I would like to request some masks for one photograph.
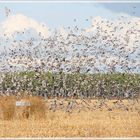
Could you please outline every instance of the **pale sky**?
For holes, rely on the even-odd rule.
[[[125,15],[132,16],[140,17],[140,3],[17,3],[19,2],[13,3],[6,3],[2,2],[4,3],[0,3],[0,22],[4,21],[6,19],[5,14],[5,7],[11,9],[11,13],[15,15],[16,14],[22,14],[33,19],[44,23],[48,26],[52,28],[54,28],[62,26],[73,26],[77,25],[83,27],[85,27],[91,24],[91,17],[95,17],[99,16],[103,18],[112,19],[114,19],[123,14]],[[72,21],[76,18],[76,22]],[[86,21],[87,17],[90,20]]]
[[[25,43],[33,37],[40,41],[40,36],[46,38],[50,36],[54,36],[55,33],[57,33],[63,37],[64,42],[67,41],[67,36],[69,32],[67,27],[70,25],[71,31],[75,31],[73,27],[78,26],[80,33],[86,36],[86,34],[91,35],[96,34],[98,29],[100,29],[100,36],[99,40],[97,44],[96,43],[92,46],[93,48],[99,46],[105,47],[106,55],[109,59],[114,60],[120,62],[120,51],[118,47],[125,47],[124,53],[121,57],[121,61],[123,61],[125,54],[130,55],[129,62],[128,60],[129,65],[133,68],[135,72],[140,72],[139,64],[140,52],[139,46],[140,42],[139,40],[140,32],[139,33],[140,25],[140,3],[79,3],[48,3],[42,2],[34,3],[29,3],[23,2],[25,3],[16,2],[12,3],[0,2],[0,40],[1,46],[0,52],[3,47],[3,53],[6,45],[7,48],[14,47],[9,43],[12,42],[13,44],[13,39],[18,35],[15,33],[18,33],[19,38],[25,39]],[[96,55],[94,50],[91,50],[88,52],[92,53],[92,57],[94,57],[98,60],[97,64],[100,68],[100,61],[105,57],[103,56],[100,57]],[[106,33],[112,40],[117,40],[117,44],[115,50],[111,42],[107,39],[103,39]],[[70,59],[75,59],[72,55],[73,50],[71,47],[76,43],[74,42],[68,47],[66,47],[69,53],[67,56],[72,58]],[[59,45],[56,45],[54,50],[56,54],[61,54]],[[6,16],[5,7],[11,10],[11,13]],[[13,46],[19,47],[24,49],[24,42],[22,47],[18,44]],[[103,44],[108,42],[111,43],[109,46]],[[112,35],[112,31],[115,29],[114,35]],[[113,49],[113,53],[112,50],[108,55],[108,51]],[[58,32],[54,32],[54,29],[57,29]],[[135,64],[131,60],[135,59]],[[4,66],[6,61],[2,61]],[[6,41],[8,36],[9,42]],[[133,30],[134,32],[127,34]],[[87,64],[83,61],[83,65]],[[108,59],[109,63],[112,62]],[[111,26],[108,26],[109,24],[110,22]],[[134,51],[136,53],[130,53]],[[85,29],[84,31],[80,28]],[[47,60],[46,56],[44,59]],[[6,33],[6,38],[4,37]],[[60,39],[61,41],[61,37],[59,35]],[[88,42],[89,44],[93,42]],[[78,49],[78,54],[80,52]],[[80,63],[81,61],[76,62]],[[104,30],[106,30],[105,34]],[[79,49],[83,49],[79,47]],[[5,54],[4,57],[5,60]]]

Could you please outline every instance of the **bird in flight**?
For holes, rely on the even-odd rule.
[[[11,15],[11,10],[9,8],[5,7],[5,16],[8,17],[9,17],[10,13]]]

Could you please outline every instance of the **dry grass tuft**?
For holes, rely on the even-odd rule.
[[[46,104],[44,98],[37,96],[31,96],[33,97],[29,97],[29,100],[31,104],[30,109],[30,115],[36,119],[43,118],[45,118],[46,106]]]
[[[45,115],[46,107],[44,98],[37,96],[25,96],[21,97],[20,101],[29,102],[30,104],[30,106],[15,107],[18,109],[16,109],[16,113],[20,115],[17,116],[21,116],[17,118],[27,118],[25,119],[32,118],[37,119],[41,118],[41,119],[45,117]]]
[[[30,102],[31,105],[29,106],[23,106],[19,107],[19,105],[17,108],[16,103],[17,99],[16,98],[15,96],[8,96],[6,97],[0,97],[0,118],[4,120],[10,120],[14,118],[19,119],[25,119],[32,118],[37,119],[41,118],[41,119],[45,117],[45,113],[46,109],[45,101],[42,97],[34,96],[23,96],[19,99],[18,100],[19,101]]]
[[[5,97],[0,97],[0,112],[1,110],[0,117],[1,119],[8,120],[13,119],[15,114],[15,103],[16,99],[15,96],[9,96]]]

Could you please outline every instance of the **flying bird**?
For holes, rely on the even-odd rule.
[[[8,17],[9,17],[10,13],[11,15],[11,10],[9,8],[5,7],[5,16]]]

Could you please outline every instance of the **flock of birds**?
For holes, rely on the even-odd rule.
[[[140,41],[140,29],[139,31],[140,23],[140,18],[131,18],[122,16],[115,21],[106,20],[99,17],[93,19],[91,27],[83,29],[79,28],[76,24],[78,19],[74,19],[74,27],[64,27],[60,30],[52,31],[51,36],[47,37],[42,36],[41,32],[37,33],[34,29],[26,29],[22,32],[18,31],[13,34],[12,37],[4,33],[1,37],[1,42],[0,61],[1,65],[0,67],[0,71],[21,71],[31,70],[39,68],[43,69],[45,71],[51,71],[55,72],[61,70],[65,72],[74,72],[78,71],[82,73],[100,73],[115,72],[140,73],[140,47],[139,49]],[[7,18],[11,16],[11,10],[5,7],[5,14]],[[28,39],[26,38],[28,35]],[[88,21],[88,19],[85,20]]]
[[[140,18],[138,21],[132,22],[128,20],[122,20],[115,24],[115,23],[109,21],[105,21],[100,19],[95,19],[91,28],[87,29],[83,31],[79,31],[78,27],[73,28],[75,29],[64,30],[66,33],[65,38],[62,33],[56,30],[49,38],[45,38],[38,34],[34,36],[29,35],[34,33],[34,31],[30,29],[23,32],[16,32],[13,36],[13,38],[8,38],[4,33],[4,39],[1,43],[1,48],[3,48],[0,53],[1,61],[3,64],[0,68],[1,71],[24,70],[24,71],[29,70],[35,69],[40,66],[44,70],[59,71],[60,69],[65,72],[73,72],[78,71],[82,73],[84,72],[89,73],[96,73],[117,72],[140,73],[140,62],[139,64],[140,56],[140,51],[139,47],[140,43],[140,31],[138,28],[140,25]],[[30,36],[27,40],[23,39],[25,35]]]
[[[83,99],[79,101],[75,100],[76,99],[68,100],[62,100],[54,99],[49,102],[49,109],[55,112],[55,111],[60,110],[62,110],[69,113],[76,112],[74,111],[80,112],[84,110],[85,111],[89,111],[87,110],[94,111],[98,110],[102,111],[104,110],[111,111],[112,111],[117,109],[125,111],[137,111],[138,115],[140,114],[139,102],[137,101],[135,101],[131,100],[126,103],[126,102],[122,100],[118,100],[110,102],[107,101],[109,100],[87,100]]]
[[[107,92],[105,88],[106,84],[104,79],[100,80],[95,80],[94,76],[88,76],[88,74],[97,74],[101,73],[103,74],[120,72],[121,73],[127,73],[131,74],[130,81],[140,73],[140,18],[133,18],[131,19],[123,16],[115,21],[106,20],[99,17],[93,19],[91,27],[83,29],[80,28],[76,25],[77,19],[74,19],[74,27],[63,27],[61,31],[59,30],[52,31],[51,35],[49,37],[45,37],[40,33],[35,32],[35,30],[31,29],[26,29],[21,32],[19,31],[15,32],[10,38],[6,33],[0,38],[1,42],[0,45],[1,49],[0,54],[0,91],[2,95],[16,94],[20,91],[28,90],[30,92],[35,92],[35,94],[47,97],[51,94],[55,98],[58,96],[65,97],[72,97],[76,96],[81,98],[96,97],[96,96],[103,97]],[[136,84],[137,85],[136,89],[131,88],[130,83],[123,87],[119,84],[112,80],[112,85],[110,85],[110,95],[113,97],[119,97],[132,98],[140,93],[140,80],[138,80]],[[59,73],[59,79],[57,79],[55,84],[51,87],[47,82],[47,80],[42,80],[41,77],[42,73],[49,71],[55,74],[55,73]],[[22,71],[27,72],[34,71],[35,73],[34,78],[41,83],[41,87],[34,87],[33,83],[33,79],[27,76],[21,77],[15,76],[15,73],[20,74]],[[66,74],[76,74],[87,74],[87,77],[84,79],[80,78],[68,89],[67,84],[71,84],[69,78],[68,80]],[[9,86],[9,79],[4,82],[6,73],[10,73],[11,79],[11,86]],[[11,10],[6,7],[5,9],[7,18],[11,15]],[[86,89],[81,90],[81,85],[87,84]],[[27,86],[23,88],[22,83],[26,82]],[[73,101],[69,103],[69,107],[73,105]],[[52,104],[55,106],[56,100],[54,100]],[[28,39],[25,39],[25,36],[28,37]],[[87,22],[90,19],[86,19]],[[5,82],[8,85],[4,85]],[[105,104],[103,102],[101,105]],[[96,83],[95,85],[92,83]]]

